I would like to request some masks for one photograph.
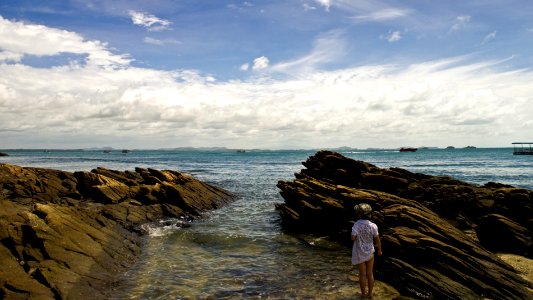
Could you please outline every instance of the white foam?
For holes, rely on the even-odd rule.
[[[141,229],[147,233],[151,237],[163,237],[172,234],[183,227],[189,226],[189,223],[185,221],[178,219],[173,220],[162,220],[157,222],[145,224],[141,225]]]

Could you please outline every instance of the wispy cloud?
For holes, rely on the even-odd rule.
[[[309,11],[318,9],[316,7],[306,2],[304,2],[303,5],[304,11]]]
[[[169,45],[174,45],[181,44],[183,43],[179,41],[174,39],[157,39],[150,37],[146,37],[143,39],[144,43],[160,46]]]
[[[379,22],[388,21],[408,16],[411,11],[407,9],[389,8],[377,11],[365,15],[361,15],[353,17],[353,20],[360,22]]]
[[[471,16],[467,15],[461,15],[456,17],[454,22],[452,26],[450,27],[449,32],[454,32],[458,31],[462,29],[466,26],[466,24],[470,22],[471,18]]]
[[[403,38],[402,33],[401,31],[392,31],[385,35],[380,36],[381,39],[384,39],[391,43],[400,41]]]
[[[302,57],[297,58],[293,60],[278,63],[272,66],[270,70],[277,72],[288,73],[295,75],[302,73],[307,73],[315,71],[319,67],[326,64],[340,60],[346,53],[347,49],[343,31],[339,30],[335,30],[319,35],[314,42],[313,47],[310,52]]]
[[[245,1],[241,3],[243,4],[239,4],[231,3],[226,6],[227,7],[231,9],[240,10],[240,11],[256,6],[252,3],[247,1]]]
[[[496,36],[497,32],[495,31],[492,32],[486,35],[483,39],[482,44],[485,44],[496,38]]]
[[[134,25],[138,25],[144,27],[149,31],[158,31],[167,30],[172,23],[167,20],[161,19],[149,13],[141,12],[130,10],[129,14]]]

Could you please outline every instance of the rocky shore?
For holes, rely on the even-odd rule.
[[[499,258],[496,253],[511,253],[532,257],[533,191],[496,183],[488,183],[482,186],[473,185],[448,177],[432,176],[414,173],[398,168],[383,169],[368,163],[349,159],[335,152],[320,151],[303,163],[306,168],[295,174],[296,179],[292,181],[280,181],[278,185],[285,202],[277,205],[285,228],[328,236],[350,246],[350,230],[355,218],[353,208],[356,204],[364,202],[370,204],[374,211],[373,220],[379,226],[383,247],[383,256],[376,258],[376,277],[398,289],[403,295],[423,299],[533,299],[533,283],[520,275],[519,271]]]
[[[101,168],[86,172],[68,172],[38,168],[27,168],[0,163],[0,299],[102,299],[110,297],[108,292],[120,274],[132,265],[141,250],[143,231],[139,228],[141,224],[165,218],[180,218],[189,220],[201,217],[202,212],[218,208],[232,201],[232,195],[226,191],[202,182],[186,174],[174,171],[137,168],[133,171],[117,171]]]

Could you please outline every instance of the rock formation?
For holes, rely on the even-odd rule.
[[[0,157],[3,156],[10,156],[6,153],[4,153],[0,152]]]
[[[367,202],[374,210],[373,219],[379,227],[383,246],[383,256],[376,259],[376,273],[379,279],[392,285],[403,294],[417,298],[454,299],[476,299],[483,298],[508,299],[533,299],[533,284],[522,279],[513,268],[502,261],[488,249],[500,251],[513,251],[522,255],[531,254],[531,226],[533,215],[533,191],[492,183],[482,186],[477,186],[446,177],[438,177],[414,173],[398,168],[382,169],[366,162],[352,160],[334,152],[320,151],[303,163],[306,168],[295,174],[296,179],[292,181],[280,181],[278,185],[285,202],[277,205],[285,228],[326,235],[350,246],[350,230],[355,218],[353,208],[357,203]]]
[[[217,208],[231,201],[232,197],[228,192],[201,182],[184,173],[136,168],[135,172],[129,171],[122,172],[100,168],[87,172],[77,172],[73,173],[39,168],[26,168],[0,163],[0,299],[102,299],[110,296],[106,293],[121,272],[131,265],[141,249],[142,233],[139,228],[140,224],[166,217],[197,218],[204,211]]]

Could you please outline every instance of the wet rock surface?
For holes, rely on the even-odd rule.
[[[204,211],[218,208],[231,201],[233,197],[226,191],[202,182],[186,174],[174,171],[138,168],[134,171],[117,171],[100,168],[87,172],[77,172],[73,173],[39,168],[26,168],[0,163],[0,299],[101,299],[109,297],[110,288],[122,272],[132,265],[142,246],[142,233],[138,225],[167,217],[189,219],[199,218]]]
[[[510,251],[522,255],[532,255],[530,226],[533,213],[533,192],[501,184],[490,183],[480,187],[447,177],[438,177],[414,173],[398,168],[383,169],[361,161],[356,161],[330,151],[320,151],[303,163],[306,168],[295,175],[296,179],[292,181],[279,181],[278,186],[285,201],[277,206],[285,228],[325,235],[351,246],[350,230],[355,218],[353,208],[356,204],[364,202],[370,204],[374,211],[372,218],[379,228],[383,246],[383,256],[376,259],[376,274],[378,279],[390,284],[407,296],[418,298],[451,299],[532,299],[533,284],[519,276],[516,270],[498,258],[492,251]]]

